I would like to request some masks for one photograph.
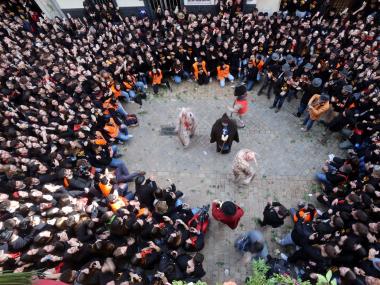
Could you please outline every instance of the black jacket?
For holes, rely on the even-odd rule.
[[[274,207],[278,206],[282,206],[281,204],[277,202],[273,202],[272,205],[268,204],[266,206],[263,213],[264,217],[263,221],[263,225],[269,225],[275,228],[282,226],[284,223],[284,218],[280,218],[277,213],[274,209]]]
[[[220,146],[221,146],[225,143],[222,141],[223,127],[222,122],[224,122],[228,124],[227,128],[228,130],[228,138],[225,144],[231,146],[233,142],[234,141],[239,142],[239,139],[238,130],[235,122],[230,119],[227,115],[228,114],[224,114],[222,117],[215,122],[212,128],[210,136],[210,143],[212,143],[216,142]]]

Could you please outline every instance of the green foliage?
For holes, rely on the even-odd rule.
[[[274,275],[268,279],[266,275],[269,270],[268,266],[263,259],[259,259],[261,260],[254,261],[252,265],[253,272],[251,276],[249,276],[246,282],[246,285],[279,285],[277,284],[285,285],[310,285],[312,284],[308,281],[296,280],[291,277],[292,276],[278,274],[274,274]]]
[[[317,274],[318,278],[317,283],[317,285],[337,285],[337,281],[334,279],[332,279],[332,272],[330,269],[326,274],[326,276],[320,275],[322,274]]]
[[[36,274],[36,272],[22,272],[16,273],[4,271],[0,273],[0,285],[31,285],[32,283],[32,279]]]
[[[269,270],[269,268],[266,264],[264,260],[260,259],[258,260],[253,262],[252,267],[252,271],[253,269],[252,275],[248,277],[248,279],[246,281],[246,285],[261,285],[268,284],[266,275]]]

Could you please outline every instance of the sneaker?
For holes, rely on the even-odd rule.
[[[305,132],[309,131],[305,128],[303,127],[302,126],[301,131]]]
[[[276,108],[275,113],[277,113],[281,110],[279,109],[277,109]]]
[[[130,135],[130,134],[126,137],[129,139],[133,138],[133,135]]]
[[[281,259],[285,260],[286,262],[288,258],[288,256],[283,253],[280,254]]]

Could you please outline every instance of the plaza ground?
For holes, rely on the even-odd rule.
[[[161,186],[167,186],[169,177],[177,186],[178,190],[185,193],[184,201],[193,207],[211,203],[214,199],[234,201],[244,209],[245,213],[237,229],[233,230],[212,219],[206,239],[206,246],[202,252],[205,256],[204,266],[207,273],[204,279],[209,285],[232,279],[241,285],[251,270],[250,265],[244,265],[239,254],[234,251],[233,242],[238,235],[246,231],[259,228],[257,223],[268,200],[279,201],[288,207],[296,206],[298,201],[313,201],[318,187],[312,179],[330,153],[339,154],[337,139],[337,135],[325,135],[320,124],[315,124],[311,132],[307,133],[301,132],[300,119],[292,115],[296,110],[299,100],[284,103],[282,110],[278,114],[269,108],[273,102],[273,95],[269,101],[265,95],[257,96],[258,85],[249,94],[250,109],[246,119],[246,127],[239,131],[240,143],[234,143],[231,154],[221,155],[215,151],[215,144],[209,144],[209,137],[212,125],[233,103],[233,88],[228,84],[223,90],[216,82],[200,87],[193,83],[185,82],[178,86],[173,86],[173,91],[161,90],[159,95],[149,94],[149,98],[140,109],[134,102],[127,105],[128,112],[138,114],[140,126],[129,131],[135,137],[123,147],[125,153],[123,157],[131,171],[140,170],[146,171],[148,176],[154,175]],[[258,155],[258,165],[255,178],[249,186],[238,186],[233,182],[231,165],[235,154],[242,148],[253,149]],[[174,127],[177,123],[180,107],[190,107],[198,120],[197,134],[188,148],[184,149],[176,136],[163,135],[161,129],[170,126]],[[268,242],[271,252],[274,256],[278,247],[274,240],[290,230],[292,225],[289,219],[284,226],[278,229],[262,228]]]

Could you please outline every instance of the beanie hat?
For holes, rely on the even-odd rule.
[[[226,201],[222,203],[221,208],[222,212],[226,215],[229,216],[233,216],[236,212],[236,206],[233,202],[229,201]]]
[[[320,78],[314,78],[312,81],[312,86],[316,88],[319,88],[322,84],[322,79]]]
[[[329,101],[330,100],[330,96],[326,93],[322,93],[320,97],[320,100],[323,101]]]
[[[273,53],[271,57],[272,60],[274,61],[278,61],[280,57],[278,53]]]

